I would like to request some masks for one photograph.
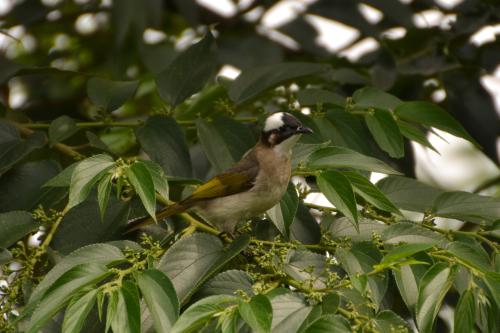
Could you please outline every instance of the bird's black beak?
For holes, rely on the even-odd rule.
[[[309,134],[313,133],[313,130],[307,127],[300,126],[296,129],[296,133],[305,134]]]

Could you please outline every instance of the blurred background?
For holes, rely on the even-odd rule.
[[[440,104],[455,116],[482,146],[481,151],[463,140],[438,131],[429,134],[431,142],[439,153],[412,142],[412,153],[399,163],[406,173],[433,185],[447,189],[472,191],[484,188],[490,196],[498,191],[498,178],[500,90],[500,8],[497,1],[477,0],[286,0],[280,1],[260,0],[119,0],[73,0],[0,0],[0,78],[2,103],[13,110],[7,116],[43,121],[64,113],[81,120],[94,120],[99,110],[93,110],[86,97],[84,79],[56,74],[46,77],[29,71],[33,68],[48,70],[52,68],[105,76],[117,80],[142,79],[137,105],[126,105],[113,113],[118,118],[142,113],[163,103],[156,97],[151,97],[152,84],[148,85],[147,76],[161,71],[177,53],[199,39],[206,26],[211,26],[217,38],[219,75],[234,78],[244,68],[286,61],[319,61],[331,63],[337,70],[337,89],[348,96],[357,86],[370,85],[386,90],[405,100],[431,100]],[[26,75],[9,80],[12,73],[26,68]]]

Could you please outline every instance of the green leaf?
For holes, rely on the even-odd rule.
[[[327,221],[324,216],[322,223],[322,227],[328,231],[333,239],[338,240],[347,237],[353,241],[357,242],[364,241],[371,241],[374,234],[380,235],[388,226],[381,222],[361,217],[358,220],[358,229],[345,217],[338,218],[331,221]]]
[[[196,123],[199,140],[207,157],[218,173],[231,167],[255,144],[255,140],[249,128],[236,120],[227,117],[219,116],[212,121],[200,119]]]
[[[304,166],[310,154],[321,148],[326,148],[329,144],[329,142],[318,143],[298,143],[293,147],[292,154],[292,170],[296,169],[299,165]]]
[[[380,263],[380,265],[388,266],[401,260],[401,259],[409,257],[415,254],[429,249],[435,245],[431,243],[415,243],[413,244],[404,244],[397,246],[393,248],[385,255]]]
[[[163,170],[160,165],[159,165],[154,162],[145,160],[143,161],[138,161],[135,163],[140,163],[144,165],[147,169],[151,176],[154,184],[155,191],[159,193],[164,199],[169,199],[169,186],[167,177],[165,175]]]
[[[410,244],[427,243],[434,244],[434,245],[444,241],[445,237],[438,233],[425,228],[414,222],[407,222],[403,221],[391,225],[382,232],[382,240],[387,244],[397,244],[403,242]]]
[[[326,287],[327,271],[329,271],[329,267],[326,263],[327,259],[324,255],[316,253],[303,249],[290,249],[287,254],[282,267],[282,271],[295,280],[306,283],[316,289],[321,289]]]
[[[376,185],[396,206],[402,209],[413,211],[422,212],[429,211],[432,207],[435,199],[443,192],[440,190],[420,182],[414,179],[398,176],[390,176],[380,180]]]
[[[406,102],[398,106],[395,110],[395,114],[399,118],[439,129],[454,135],[465,139],[475,144],[477,144],[475,140],[468,134],[459,122],[448,113],[448,112],[437,105],[429,102],[417,101],[412,102]]]
[[[357,194],[367,201],[367,202],[372,204],[379,209],[401,215],[401,213],[397,207],[373,184],[366,178],[360,174],[356,172],[345,171],[343,173],[348,179],[353,187],[355,193]]]
[[[424,333],[428,333],[432,332],[435,319],[440,309],[443,300],[445,296],[452,284],[456,269],[453,267],[449,267],[447,263],[439,262],[431,267],[424,275],[420,281],[418,298],[416,306],[416,322],[420,332]]]
[[[276,333],[284,333],[297,332],[300,327],[312,310],[314,308],[307,305],[303,298],[297,294],[289,292],[284,294],[273,297],[271,301],[273,312],[272,326],[271,332]]]
[[[51,269],[35,289],[31,295],[29,301],[29,305],[37,304],[49,288],[66,272],[79,265],[95,263],[96,264],[105,265],[126,259],[122,253],[117,247],[105,244],[93,244],[82,247],[66,256]],[[29,309],[25,308],[24,313],[29,313]]]
[[[321,235],[321,230],[318,223],[311,213],[308,207],[303,204],[299,202],[299,203],[295,219],[290,228],[290,236],[291,240],[297,240],[303,244],[316,244],[320,241]]]
[[[11,252],[6,249],[2,248],[0,248],[0,265],[3,265],[9,262],[13,259]]]
[[[399,172],[395,170],[380,160],[364,155],[350,149],[341,147],[327,147],[316,151],[309,156],[307,167],[313,169],[345,168],[351,168],[361,170],[392,174],[399,174]]]
[[[402,318],[394,312],[390,310],[385,310],[380,312],[379,312],[373,321],[378,332],[399,332],[397,331],[404,332],[412,332],[407,322]]]
[[[65,311],[64,320],[62,326],[62,332],[70,332],[77,333],[81,331],[83,327],[87,317],[89,313],[92,309],[96,301],[97,289],[91,289],[91,290],[82,295],[75,295]]]
[[[69,166],[64,169],[54,177],[47,181],[43,186],[44,187],[69,187],[71,184],[71,179],[74,171],[77,166],[78,166],[79,162],[76,162],[69,165]]]
[[[242,251],[249,244],[249,237],[245,235],[238,237],[226,250],[223,246],[219,238],[208,234],[196,233],[192,235],[181,239],[168,249],[158,264],[157,269],[161,271],[167,275],[173,283],[181,304],[185,303],[189,298],[198,288],[203,283],[215,273],[224,265]]]
[[[126,175],[130,183],[133,187],[135,191],[139,196],[146,210],[151,217],[156,221],[156,200],[155,189],[152,177],[148,170],[143,163],[134,162],[126,171]]]
[[[192,176],[192,170],[191,161],[188,148],[183,131],[173,118],[160,116],[153,116],[148,118],[144,125],[136,130],[136,135],[141,147],[152,160],[160,165],[168,176],[184,177],[189,178]]]
[[[87,93],[91,101],[96,105],[107,111],[112,111],[119,108],[122,105],[130,98],[134,95],[140,82],[138,81],[114,81],[97,77],[92,77],[87,82]]]
[[[272,309],[271,304],[268,299],[265,295],[256,295],[248,302],[240,301],[238,309],[240,314],[247,324],[251,327],[253,331],[260,333],[265,332],[270,332],[272,320]]]
[[[259,67],[254,67],[241,73],[231,85],[228,94],[232,101],[238,104],[245,102],[257,96],[267,90],[285,82],[306,76],[323,74],[331,70],[331,66],[315,63],[290,62],[286,63],[281,63]]]
[[[448,244],[447,251],[467,264],[475,268],[484,273],[493,270],[493,268],[490,263],[490,259],[486,251],[480,245],[476,246],[466,243],[458,241]]]
[[[85,131],[85,135],[88,141],[88,144],[92,147],[107,153],[114,154],[114,153],[102,139],[97,135],[92,132],[88,131]]]
[[[290,182],[288,186],[287,190],[279,203],[270,209],[266,212],[269,217],[273,223],[278,229],[286,239],[289,239],[290,233],[290,227],[295,217],[298,208],[299,200],[294,184]]]
[[[109,155],[99,154],[88,158],[80,162],[75,168],[72,174],[70,187],[69,198],[67,209],[69,209],[77,205],[86,199],[93,187],[115,164],[113,160]]]
[[[6,213],[0,214],[0,248],[8,248],[22,238],[31,232],[35,230],[40,226],[38,222],[34,220],[31,214],[27,212],[23,211],[12,211]]]
[[[410,265],[402,265],[397,268],[392,270],[397,286],[401,296],[409,310],[413,315],[415,312],[415,308],[417,301],[419,284],[421,277],[425,274],[427,266],[423,264],[414,264]],[[424,254],[417,254],[413,257],[422,262],[426,262],[432,265],[432,259],[428,256]]]
[[[165,274],[155,269],[148,269],[138,274],[136,278],[137,282],[153,320],[154,326],[157,332],[168,332],[176,321],[179,315],[179,302],[173,286],[171,282]]]
[[[356,228],[358,228],[358,215],[354,193],[351,185],[347,178],[342,173],[335,171],[328,171],[320,174],[317,178],[317,183],[321,191],[331,203],[351,221]]]
[[[491,197],[484,196],[466,192],[456,191],[458,192],[445,192],[435,199],[432,211],[437,215],[444,217],[454,218],[468,221],[476,223],[492,222],[500,218],[500,199]]]
[[[113,175],[109,173],[103,176],[99,182],[97,188],[97,199],[99,204],[99,208],[101,220],[102,221],[104,220],[104,216],[108,203],[111,191],[112,183],[112,179]]]
[[[402,158],[404,155],[404,144],[403,137],[395,120],[391,112],[383,109],[375,109],[373,113],[365,114],[365,121],[367,126],[373,137],[382,150],[388,153],[392,158]]]
[[[193,304],[185,310],[170,331],[170,333],[180,333],[199,332],[199,329],[206,323],[216,314],[225,311],[229,307],[237,305],[239,300],[237,297],[228,295],[213,295],[205,298]]]
[[[348,321],[343,317],[338,315],[328,314],[322,316],[317,320],[312,323],[312,324],[308,326],[304,333],[329,333],[333,332],[338,333],[348,333],[352,332],[351,328]]]
[[[425,147],[427,147],[439,154],[439,153],[429,141],[426,134],[423,130],[418,127],[404,121],[398,120],[397,124],[402,135],[408,139],[416,142]]]
[[[500,308],[500,273],[492,272],[488,272],[484,274],[483,280],[487,287],[490,292],[493,299],[497,306],[498,307]]]
[[[100,264],[84,264],[75,267],[65,273],[58,279],[54,283],[41,300],[33,314],[28,324],[26,331],[28,333],[36,333],[43,326],[45,322],[52,318],[57,312],[61,310],[77,291],[86,286],[97,282],[106,277],[108,273],[106,267]]]
[[[327,314],[335,314],[340,304],[340,296],[336,293],[330,293],[323,298],[321,305],[322,309],[322,313]]]
[[[58,143],[56,142],[61,142],[75,134],[78,130],[76,123],[73,119],[65,115],[63,115],[53,120],[50,124],[48,131],[49,140],[51,144]]]
[[[111,321],[111,327],[113,332],[128,333],[140,333],[141,331],[139,295],[137,290],[137,286],[131,281],[123,281],[121,287],[118,291],[118,296],[117,300],[116,311]]]
[[[301,106],[313,106],[327,104],[331,104],[339,106],[344,108],[345,104],[346,98],[338,94],[331,92],[327,90],[319,89],[314,89],[310,89],[300,90],[297,94],[297,99]]]
[[[158,91],[162,99],[168,102],[174,107],[195,93],[202,89],[214,72],[216,68],[216,58],[215,41],[210,31],[208,31],[202,40],[196,43],[180,54],[161,72],[157,76],[156,80]]]
[[[457,305],[455,309],[454,318],[454,333],[468,333],[473,332],[474,324],[476,315],[475,313],[476,307],[475,303],[474,294],[471,289],[466,289],[461,295]]]
[[[343,249],[338,249],[337,254],[340,262],[342,266],[351,277],[355,277],[361,274],[366,274],[372,271],[374,266],[378,263],[378,258],[374,257],[379,254],[375,247],[364,248],[361,246],[354,246],[350,251]],[[370,295],[376,306],[381,303],[387,290],[388,284],[387,273],[376,275],[368,277],[368,286],[371,292]]]
[[[355,91],[352,98],[356,105],[360,107],[372,107],[382,109],[386,109],[393,110],[403,103],[400,99],[395,96],[373,87],[365,87]]]
[[[218,274],[206,283],[202,287],[197,295],[205,297],[206,296],[223,294],[230,295],[234,295],[236,291],[240,290],[250,296],[254,294],[252,287],[253,282],[250,276],[246,272],[238,270],[229,270]]]

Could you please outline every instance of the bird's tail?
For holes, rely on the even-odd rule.
[[[181,213],[185,211],[189,207],[187,207],[181,203],[175,203],[165,208],[156,214],[156,218],[160,221],[173,215]],[[126,234],[133,232],[143,227],[154,223],[154,220],[150,217],[142,218],[132,222],[128,224],[125,233]]]

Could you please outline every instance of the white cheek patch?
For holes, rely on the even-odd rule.
[[[267,132],[272,130],[277,129],[284,125],[284,123],[282,119],[283,115],[283,112],[278,112],[268,117],[265,122],[264,131]]]

